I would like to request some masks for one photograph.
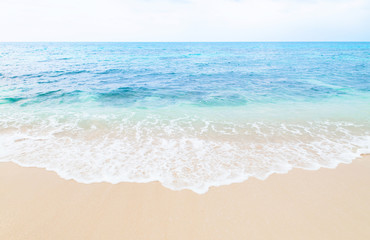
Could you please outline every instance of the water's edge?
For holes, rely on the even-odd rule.
[[[0,163],[13,163],[21,167],[30,168],[36,168],[45,170],[51,172],[56,173],[57,176],[67,181],[71,180],[81,184],[100,184],[98,183],[114,184],[112,185],[123,183],[151,183],[158,182],[164,187],[173,191],[189,190],[197,194],[205,194],[213,187],[217,187],[230,185],[236,183],[241,183],[246,181],[251,177],[249,176],[244,178],[236,179],[233,181],[216,184],[210,184],[205,191],[199,191],[199,189],[187,188],[182,188],[178,189],[172,188],[168,186],[159,180],[155,179],[144,181],[127,181],[117,182],[113,183],[108,181],[101,181],[89,182],[79,181],[79,179],[71,177],[65,177],[63,173],[62,173],[57,170],[45,167],[39,166],[28,165],[24,164],[14,161],[8,160],[10,161],[0,161]],[[370,151],[365,153],[361,153],[356,157],[355,157],[348,162],[336,162],[336,164],[332,166],[322,166],[315,168],[293,167],[284,171],[279,172],[271,171],[263,178],[255,177],[262,181],[266,179],[273,174],[286,174],[295,169],[301,169],[311,171],[316,171],[320,169],[336,169],[340,164],[349,165],[354,161],[365,157],[366,156],[370,156]]]

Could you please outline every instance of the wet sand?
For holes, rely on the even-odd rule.
[[[208,239],[212,240],[249,239],[354,239],[361,240],[370,239],[370,156],[367,155],[347,165],[342,163],[335,169],[322,169],[315,171],[295,169],[286,174],[274,174],[264,181],[251,178],[244,182],[213,188],[205,194],[199,195],[190,191],[172,191],[163,187],[158,183],[122,183],[114,185],[106,183],[88,184],[81,184],[71,180],[62,179],[52,172],[36,168],[24,168],[12,163],[0,163],[0,239],[162,239]]]

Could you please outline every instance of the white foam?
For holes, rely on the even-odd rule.
[[[338,121],[312,121],[287,123],[271,122],[249,122],[243,123],[217,122],[189,117],[173,119],[162,119],[154,115],[135,120],[133,115],[121,116],[98,114],[94,116],[74,113],[73,117],[54,115],[38,117],[34,114],[28,115],[5,114],[0,122],[0,161],[11,161],[24,166],[40,167],[57,172],[62,178],[75,180],[82,183],[105,182],[115,183],[124,182],[142,182],[159,181],[164,186],[174,190],[189,189],[198,193],[205,193],[211,187],[243,181],[250,177],[264,179],[273,173],[285,173],[293,168],[316,169],[321,167],[334,168],[340,163],[349,163],[361,154],[370,153],[370,131],[366,124]]]

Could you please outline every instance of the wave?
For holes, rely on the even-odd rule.
[[[38,105],[48,105],[68,103],[79,103],[88,101],[99,104],[117,106],[131,106],[136,103],[139,106],[165,106],[173,104],[184,103],[207,107],[214,106],[240,106],[244,105],[248,102],[243,94],[233,93],[221,93],[205,91],[187,90],[181,90],[161,88],[156,89],[143,87],[121,87],[116,89],[107,91],[99,91],[91,92],[89,91],[75,90],[68,92],[59,89],[36,93],[30,96],[20,94],[19,97],[7,98],[0,99],[2,104],[20,104],[21,106]],[[89,99],[85,97],[89,95]]]
[[[267,122],[229,122],[203,119],[192,116],[159,116],[153,113],[143,115],[139,113],[122,115],[112,112],[89,114],[76,112],[71,115],[53,114],[45,118],[44,113],[37,117],[22,113],[0,120],[0,161],[11,161],[24,166],[42,167],[56,172],[62,177],[84,183],[105,182],[115,183],[124,182],[142,182],[159,181],[164,186],[173,190],[189,189],[197,193],[205,193],[211,187],[244,181],[250,177],[264,179],[272,173],[285,173],[293,168],[316,169],[323,167],[334,168],[340,163],[349,163],[361,154],[370,153],[370,130],[367,124],[336,121],[307,121],[291,123]]]
[[[17,97],[8,97],[4,98],[0,98],[0,104],[10,104],[18,102],[24,99],[25,98]]]

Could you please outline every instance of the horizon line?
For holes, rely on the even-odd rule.
[[[303,40],[301,41],[289,41],[291,40],[283,41],[1,41],[0,39],[0,43],[370,43],[370,40],[346,40],[342,41],[338,40],[330,40],[318,41],[320,40],[308,41]]]

